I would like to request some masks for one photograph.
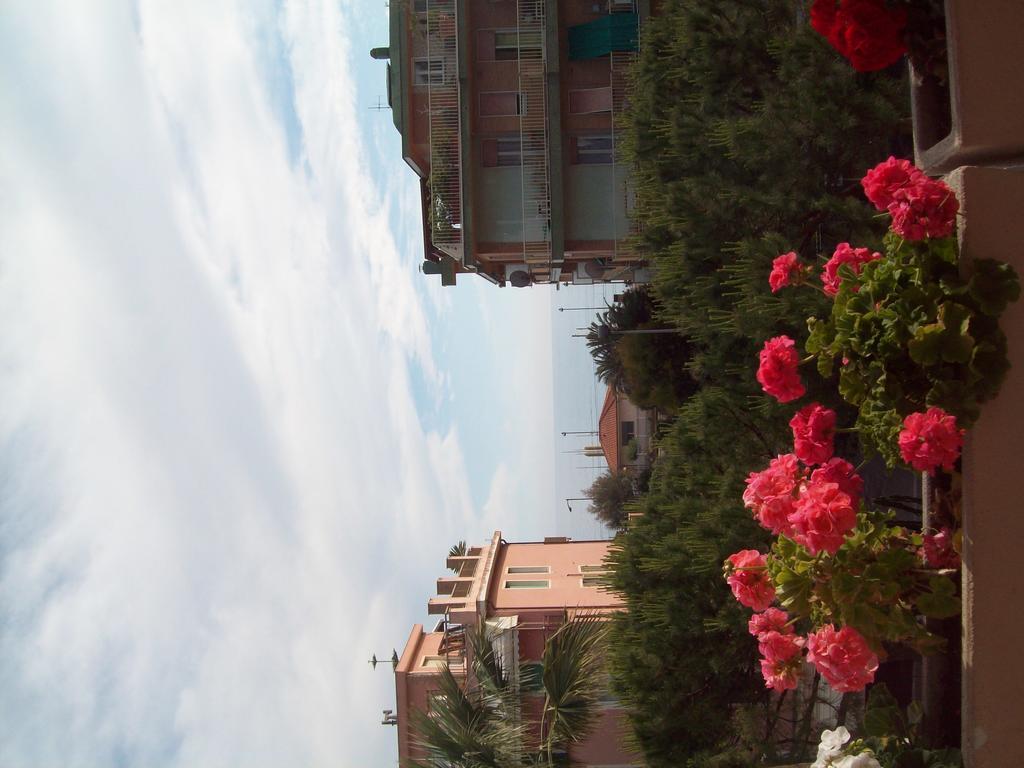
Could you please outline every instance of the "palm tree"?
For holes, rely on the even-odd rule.
[[[548,766],[553,765],[553,749],[582,741],[592,730],[602,687],[603,648],[608,626],[607,621],[599,615],[587,614],[568,619],[545,643],[542,665],[542,681],[545,698],[541,727]]]
[[[460,540],[459,542],[451,547],[448,552],[448,558],[457,557],[464,557],[468,551],[466,540]],[[452,567],[448,568],[455,573],[459,572],[458,567]]]
[[[442,668],[438,694],[432,698],[431,713],[413,712],[415,730],[420,744],[427,753],[426,762],[412,763],[415,768],[546,768],[554,765],[554,752],[584,739],[592,728],[602,684],[602,650],[607,624],[599,615],[579,615],[566,621],[546,642],[539,679],[545,697],[540,723],[523,723],[519,701],[523,688],[509,679],[493,646],[487,628],[481,625],[466,634],[473,660],[472,675],[462,683],[446,668]],[[526,744],[530,733],[540,733],[540,743]]]

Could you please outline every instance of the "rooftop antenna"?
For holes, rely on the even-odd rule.
[[[382,97],[378,94],[376,104],[369,106],[368,109],[375,111],[380,111],[385,110],[390,108],[388,104],[382,102]]]
[[[399,657],[396,650],[393,650],[390,660],[393,671],[397,668],[399,661]],[[381,661],[377,658],[376,654],[373,654],[368,662],[374,670]]]

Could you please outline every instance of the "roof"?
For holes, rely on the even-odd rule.
[[[620,467],[619,444],[619,428],[618,395],[610,385],[607,389],[598,424],[599,442],[610,469],[617,472]]]

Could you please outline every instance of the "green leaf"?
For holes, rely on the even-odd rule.
[[[918,596],[914,602],[919,611],[926,616],[937,619],[954,617],[960,613],[960,600],[956,593],[956,586],[951,579],[944,576],[933,576],[929,581],[929,591]]]
[[[940,323],[934,323],[920,327],[908,343],[908,351],[912,360],[921,365],[933,365],[938,362],[943,345],[945,327]]]
[[[857,405],[863,401],[867,392],[867,387],[865,383],[858,373],[858,372],[847,367],[840,371],[839,387],[840,393],[844,399],[852,404]]]
[[[974,272],[969,284],[970,295],[978,301],[981,311],[991,316],[999,316],[1009,303],[1017,300],[1020,294],[1019,280],[1015,270],[1009,265],[992,259],[980,259],[973,262]]]

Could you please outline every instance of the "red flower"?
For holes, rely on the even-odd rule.
[[[893,202],[895,193],[900,189],[917,184],[919,181],[927,179],[926,175],[909,161],[891,156],[887,160],[880,163],[866,173],[861,182],[867,198],[880,211],[886,211]]]
[[[801,661],[801,650],[804,644],[804,640],[792,633],[783,633],[776,631],[769,631],[759,636],[759,650],[762,656],[760,664],[766,687],[776,690],[794,689],[797,685]]]
[[[801,480],[801,473],[796,456],[792,454],[779,456],[771,461],[768,468],[760,472],[751,473],[746,480],[747,486],[743,494],[744,505],[753,511],[754,515],[761,525],[775,534],[791,535],[792,527],[788,519],[794,510],[795,492]]]
[[[823,551],[833,554],[842,546],[846,536],[856,525],[856,511],[850,497],[841,491],[837,483],[819,482],[810,482],[796,503],[794,512],[790,518],[794,531],[793,539],[803,546],[813,555]]]
[[[765,556],[755,550],[743,550],[727,557],[727,582],[730,586],[735,597],[740,603],[757,611],[762,611],[769,607],[775,596],[775,591],[768,573]]]
[[[783,287],[790,285],[800,278],[803,269],[799,261],[797,253],[792,251],[780,255],[773,260],[771,272],[769,276],[769,284],[772,292],[775,293]]]
[[[806,465],[822,464],[832,457],[834,450],[833,443],[835,432],[836,412],[813,402],[799,410],[789,422],[794,438],[794,453]]]
[[[927,238],[940,238],[950,236],[953,232],[959,205],[957,198],[951,189],[943,182],[925,177],[915,183],[895,190],[892,201],[887,208],[892,218],[891,230],[907,240],[915,241]]]
[[[856,506],[859,501],[863,488],[863,480],[856,472],[854,466],[849,462],[843,459],[835,457],[813,471],[810,476],[811,484],[834,483],[839,486],[839,490],[849,496],[852,504]]]
[[[867,248],[852,248],[849,243],[844,242],[837,245],[832,257],[827,262],[821,275],[825,293],[830,296],[837,296],[841,282],[841,278],[838,272],[841,265],[848,264],[856,274],[860,274],[864,264],[882,258],[880,253],[871,251]]]
[[[749,632],[760,640],[762,635],[769,632],[774,632],[784,634],[794,634],[794,628],[788,624],[790,619],[787,613],[779,608],[769,607],[763,612],[754,614],[748,622]]]
[[[871,650],[863,636],[855,628],[847,626],[837,632],[832,624],[820,628],[818,632],[809,634],[806,643],[808,652],[807,660],[815,666],[832,688],[839,692],[854,692],[862,690],[869,683],[873,681],[878,665],[878,657]]]
[[[783,335],[768,340],[759,355],[760,363],[756,378],[766,393],[774,397],[781,403],[789,402],[802,396],[806,392],[797,371],[799,360],[794,341],[787,336]]]
[[[950,568],[955,569],[960,567],[961,563],[960,556],[953,546],[953,533],[948,527],[944,527],[936,534],[925,534],[923,538],[922,556],[927,565],[933,568],[941,569]]]
[[[906,11],[901,8],[890,8],[884,0],[815,0],[811,10],[811,23],[813,28],[828,39],[831,45],[847,58],[855,69],[862,72],[883,69],[899,60],[906,51],[903,33],[906,22]]]
[[[947,471],[951,470],[960,455],[964,430],[958,428],[955,417],[934,406],[923,413],[913,413],[904,418],[904,427],[897,438],[903,460],[917,471],[925,471],[933,475],[936,468],[940,466]]]

